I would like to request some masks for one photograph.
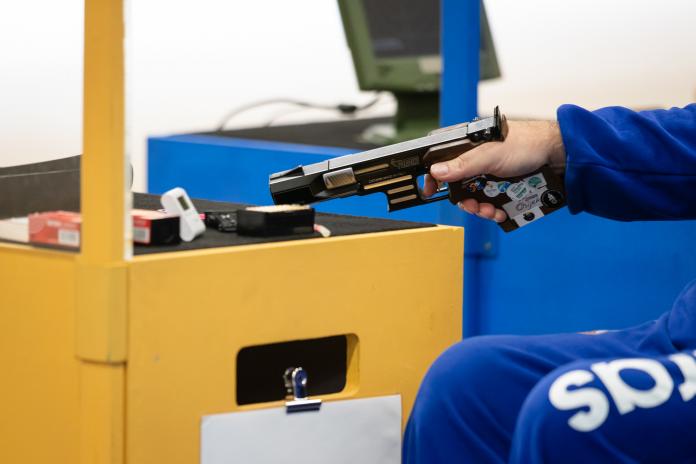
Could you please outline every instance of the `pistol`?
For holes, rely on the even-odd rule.
[[[506,232],[514,230],[565,206],[565,193],[562,179],[547,164],[534,172],[519,176],[504,178],[484,174],[439,186],[435,195],[427,197],[422,193],[418,181],[419,177],[428,173],[433,164],[452,159],[484,143],[504,141],[507,133],[506,119],[496,106],[493,116],[439,129],[423,137],[354,154],[346,155],[272,174],[269,179],[271,196],[276,204],[305,204],[355,195],[366,195],[379,192],[385,194],[390,212],[447,199],[454,204],[468,198],[491,204],[507,212],[507,219],[498,225]]]

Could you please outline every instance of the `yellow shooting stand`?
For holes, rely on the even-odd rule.
[[[87,0],[85,20],[85,69],[84,154],[82,166],[82,248],[79,254],[0,242],[0,463],[106,463],[110,464],[197,463],[199,456],[200,419],[202,415],[275,406],[281,402],[239,406],[235,399],[237,353],[247,346],[338,335],[348,335],[347,376],[344,391],[322,397],[327,401],[401,393],[405,421],[421,379],[436,355],[461,337],[463,230],[452,227],[434,227],[341,237],[153,254],[131,258],[125,225],[130,199],[124,192],[123,7],[121,0]]]

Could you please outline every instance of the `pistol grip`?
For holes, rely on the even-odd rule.
[[[566,204],[564,183],[562,178],[551,169],[547,164],[538,169],[524,175],[505,178],[488,175],[484,175],[449,183],[450,201],[455,204],[462,200],[470,198],[483,203],[489,203],[505,212],[508,218],[498,225],[506,232],[514,230],[561,208]]]

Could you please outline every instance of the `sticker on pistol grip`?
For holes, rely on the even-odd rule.
[[[498,182],[492,181],[487,181],[485,186],[483,190],[485,195],[490,198],[493,198],[497,196],[501,193],[501,191],[498,186]]]
[[[540,208],[542,205],[540,193],[534,193],[521,200],[509,202],[503,205],[503,209],[510,218],[514,218],[527,212],[533,209]]]
[[[545,215],[540,208],[533,208],[522,214],[521,214],[512,218],[515,223],[520,227],[539,219]]]
[[[521,200],[530,194],[532,190],[529,185],[525,182],[517,182],[508,186],[505,192],[510,199],[514,201]]]
[[[547,183],[545,178],[542,173],[537,173],[522,180],[529,186],[538,190],[546,189]]]

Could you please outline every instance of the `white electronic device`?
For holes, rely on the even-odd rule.
[[[161,203],[166,212],[180,217],[180,236],[183,241],[189,242],[205,232],[205,225],[186,192],[183,188],[177,187],[164,193],[161,198]]]

